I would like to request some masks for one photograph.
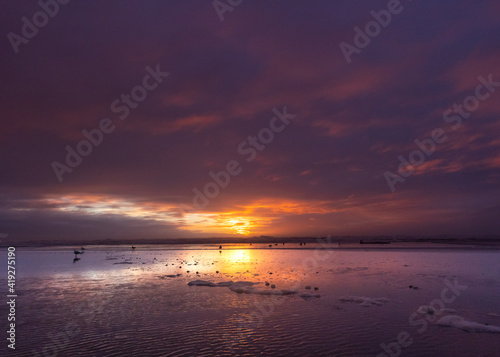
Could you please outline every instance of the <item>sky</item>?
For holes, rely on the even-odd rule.
[[[370,235],[500,235],[500,69],[500,3],[486,0],[295,1],[291,0],[147,1],[42,0],[36,1],[4,1],[0,18],[0,74],[2,82],[0,97],[0,233],[21,241],[119,239],[154,239],[200,237]]]

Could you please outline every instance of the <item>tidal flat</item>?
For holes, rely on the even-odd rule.
[[[128,246],[87,246],[83,254],[75,255],[72,247],[21,248],[17,251],[17,277],[16,350],[8,350],[6,343],[1,347],[7,356],[381,356],[495,356],[500,348],[500,251],[475,248],[420,246],[386,248],[309,244],[304,247],[295,245],[233,244],[219,250],[217,245],[139,245],[133,250]],[[1,316],[7,316],[7,305],[2,303]],[[1,288],[6,289],[6,277],[1,278]],[[2,267],[7,259],[5,251],[1,257]],[[1,325],[7,327],[6,318]]]

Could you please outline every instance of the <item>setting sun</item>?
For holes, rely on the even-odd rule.
[[[253,226],[251,222],[246,218],[240,217],[234,217],[236,218],[232,218],[226,219],[226,223],[228,227],[229,228],[233,231],[241,235],[246,235],[250,233],[250,228],[254,227]]]

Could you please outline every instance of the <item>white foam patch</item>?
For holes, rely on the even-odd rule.
[[[188,283],[187,285],[192,286],[213,286],[214,284],[213,282],[200,280],[196,280]]]
[[[232,281],[228,281],[226,282],[220,282],[215,284],[214,286],[217,287],[228,287],[234,284],[234,282]]]
[[[270,290],[259,289],[253,286],[258,283],[247,282],[243,282],[237,282],[230,286],[229,285],[229,289],[234,292],[241,294],[246,294],[269,295],[289,295],[296,294],[298,291],[288,290],[278,290],[274,289]]]
[[[228,287],[234,284],[234,282],[230,281],[224,282],[214,283],[210,281],[199,280],[195,280],[188,283],[187,285],[192,286],[199,286],[218,287]]]
[[[228,287],[230,290],[239,294],[246,294],[269,295],[292,295],[297,293],[297,291],[291,290],[285,290],[273,289],[271,290],[259,289],[253,286],[259,284],[259,283],[247,281],[240,281],[234,282],[230,281],[226,282],[215,283],[208,281],[200,280],[196,280],[188,283],[189,286],[197,286],[220,287]]]
[[[361,297],[357,296],[344,296],[339,298],[339,301],[344,302],[355,302],[362,306],[367,307],[369,307],[375,305],[380,306],[384,304],[390,300],[384,297],[380,298]]]
[[[455,315],[448,315],[438,320],[437,324],[441,326],[446,326],[458,328],[468,332],[483,332],[500,333],[500,327],[489,325],[482,324],[475,322],[467,320],[461,316]]]
[[[175,278],[180,276],[183,274],[171,274],[173,275],[167,275],[159,276],[157,277],[161,279],[170,278]]]
[[[430,314],[428,315],[432,315],[436,313],[435,309],[431,307],[426,305],[423,305],[418,308],[417,312],[423,315]]]

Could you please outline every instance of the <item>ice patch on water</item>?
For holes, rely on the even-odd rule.
[[[214,286],[214,283],[210,282],[211,281],[196,280],[188,283],[187,285],[192,286]]]
[[[195,280],[188,283],[187,285],[192,286],[199,286],[218,287],[228,287],[234,284],[236,284],[235,283],[231,281],[225,282],[214,283],[210,281],[199,280]]]
[[[248,281],[240,281],[234,282],[230,281],[226,282],[215,283],[208,281],[200,280],[196,280],[188,283],[189,286],[197,286],[220,287],[228,287],[230,290],[239,294],[246,294],[269,295],[289,295],[296,294],[298,291],[290,290],[275,290],[277,289],[269,290],[259,289],[253,286],[259,284],[259,283]]]
[[[489,325],[482,324],[475,322],[467,320],[461,316],[455,315],[448,315],[438,320],[437,324],[441,326],[446,326],[458,328],[468,332],[485,332],[500,333],[500,327]]]
[[[436,311],[435,309],[431,307],[426,305],[423,305],[418,308],[417,312],[423,315],[433,315],[437,312]]]
[[[380,298],[361,297],[357,296],[344,296],[339,298],[339,301],[344,302],[355,302],[362,306],[367,307],[369,307],[375,305],[380,306],[389,301],[390,300],[384,297]]]
[[[170,274],[172,275],[167,275],[159,276],[157,277],[161,279],[170,278],[175,278],[180,276],[183,274],[174,274],[176,275]]]
[[[268,295],[289,295],[296,294],[298,291],[288,290],[275,290],[277,289],[269,290],[259,289],[253,286],[257,284],[257,283],[242,281],[244,282],[237,282],[230,286],[229,287],[230,290],[237,293],[249,294]]]
[[[217,287],[228,287],[234,284],[234,282],[232,281],[228,281],[226,282],[220,282],[215,284],[214,286]]]

